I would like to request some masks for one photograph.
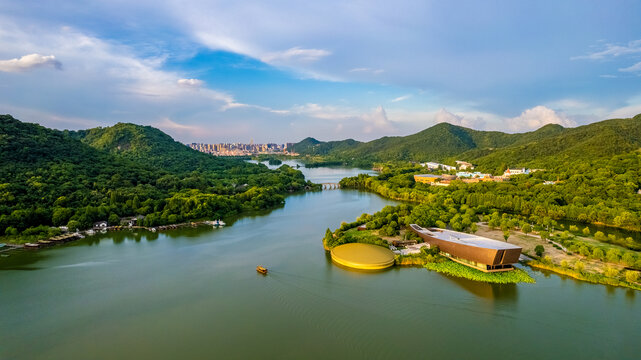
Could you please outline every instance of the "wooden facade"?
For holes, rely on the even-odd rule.
[[[486,272],[506,271],[514,269],[512,264],[517,263],[521,252],[522,248],[515,245],[477,236],[453,231],[434,228],[425,229],[415,224],[411,224],[410,228],[427,243],[431,246],[438,246],[442,254],[459,263]]]

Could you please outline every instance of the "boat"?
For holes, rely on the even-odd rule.
[[[264,267],[259,265],[259,266],[256,267],[256,271],[262,274],[266,275],[268,273],[268,269]]]
[[[40,244],[36,243],[25,243],[24,246],[25,248],[34,249],[38,249],[40,246]]]
[[[217,220],[218,224],[218,226],[225,226],[226,224],[225,222],[221,220]]]
[[[87,236],[88,235],[91,236],[95,234],[94,230],[90,230],[92,229],[86,231]]]

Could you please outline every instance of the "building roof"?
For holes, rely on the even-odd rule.
[[[501,250],[514,249],[521,249],[521,247],[512,244],[491,239],[471,234],[463,233],[445,229],[433,228],[426,229],[414,224],[410,224],[414,229],[427,235],[442,240],[482,248]]]

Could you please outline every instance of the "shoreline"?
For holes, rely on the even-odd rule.
[[[110,226],[98,229],[88,229],[73,233],[69,232],[58,236],[68,236],[70,240],[63,240],[59,241],[51,240],[57,237],[37,240],[34,244],[29,242],[20,244],[10,243],[5,243],[5,248],[0,249],[0,253],[8,253],[17,250],[39,250],[70,242],[76,241],[91,236],[112,231],[137,230],[145,230],[153,233],[162,231],[173,230],[186,227],[211,226],[220,227],[225,227],[226,225],[219,226],[211,224],[209,224],[210,220],[202,220],[195,222],[181,223],[157,226],[158,227],[132,226]],[[30,246],[27,244],[37,245],[39,246]],[[90,235],[89,231],[94,231]]]

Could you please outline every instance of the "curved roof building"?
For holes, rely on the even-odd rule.
[[[438,246],[442,254],[459,263],[485,272],[508,271],[513,269],[513,264],[517,262],[521,253],[522,248],[515,245],[470,234],[437,228],[423,228],[415,224],[411,224],[410,228],[428,244]]]

